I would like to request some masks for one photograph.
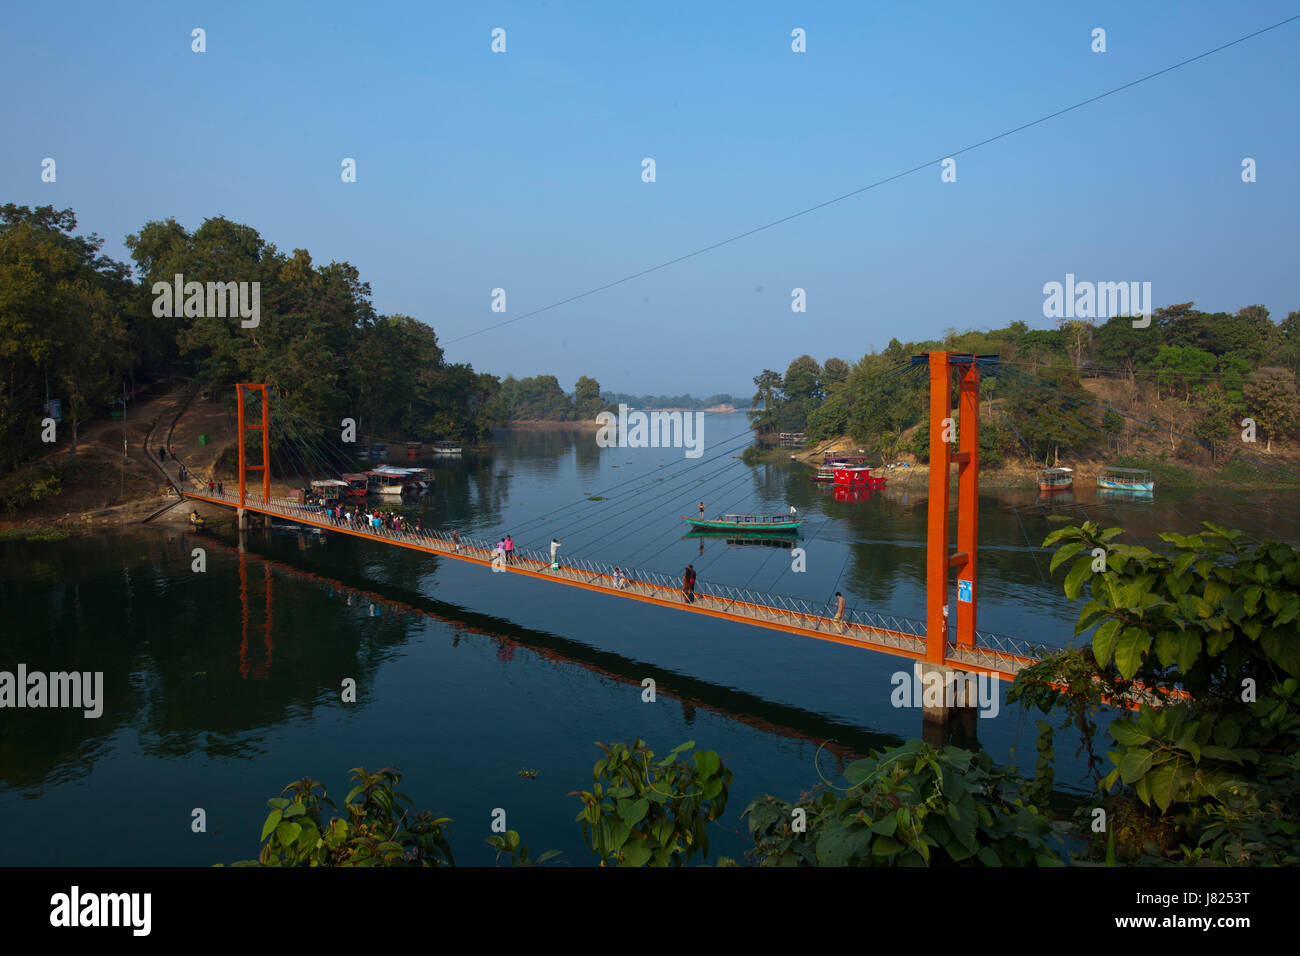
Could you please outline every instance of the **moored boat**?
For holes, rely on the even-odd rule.
[[[835,470],[833,466],[824,465],[818,466],[812,480],[820,482],[833,482],[835,479]]]
[[[1100,488],[1111,490],[1145,493],[1150,493],[1154,491],[1154,480],[1150,471],[1143,469],[1139,469],[1112,467],[1106,467],[1099,472],[1097,481]]]
[[[351,489],[348,481],[337,479],[327,479],[311,481],[311,493],[322,502],[332,502],[337,500]]]
[[[872,487],[881,487],[885,485],[887,478],[871,475],[872,470],[868,465],[836,464],[834,468],[834,480],[836,484]]]
[[[383,464],[367,472],[369,493],[386,496],[398,496],[424,493],[425,485],[415,477],[422,470],[410,468],[399,468]]]
[[[442,455],[458,455],[462,453],[462,447],[460,443],[449,441],[436,441],[431,444],[435,454]]]
[[[1056,467],[1039,470],[1036,477],[1040,492],[1051,493],[1072,489],[1073,479],[1073,469],[1066,467]]]

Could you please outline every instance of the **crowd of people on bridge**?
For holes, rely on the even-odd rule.
[[[338,503],[327,508],[325,512],[335,526],[346,527],[375,532],[383,531],[396,534],[419,535],[424,533],[422,519],[417,516],[413,519],[399,512],[365,508]]]

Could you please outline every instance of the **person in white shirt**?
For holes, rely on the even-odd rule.
[[[559,569],[557,554],[562,542],[557,538],[553,538],[550,546],[551,564],[552,569]]]

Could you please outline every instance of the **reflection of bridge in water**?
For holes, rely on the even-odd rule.
[[[436,621],[455,629],[457,642],[462,634],[480,635],[499,642],[498,659],[509,663],[516,648],[524,648],[547,660],[574,665],[641,692],[643,678],[653,678],[656,695],[678,701],[688,722],[694,709],[714,713],[767,734],[812,743],[843,760],[902,742],[898,736],[865,731],[855,726],[797,707],[773,702],[748,693],[664,669],[545,632],[534,631],[497,618],[416,596],[400,598],[304,569],[298,566],[233,546],[205,534],[194,538],[209,549],[223,551],[238,558],[242,629],[239,650],[239,674],[246,679],[264,679],[270,676],[274,650],[273,571],[327,588],[335,595],[364,611],[368,605],[395,615],[399,622],[403,615]],[[254,665],[255,646],[260,635],[264,660]],[[260,577],[263,585],[260,597],[249,584]],[[448,608],[444,613],[412,602]],[[260,628],[256,623],[259,602],[262,619]],[[256,564],[262,564],[262,574],[257,575]]]

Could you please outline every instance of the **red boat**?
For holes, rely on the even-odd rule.
[[[872,476],[870,467],[863,465],[845,465],[837,464],[834,468],[834,480],[837,485],[842,485],[868,487],[883,487],[887,480],[883,477]]]
[[[368,476],[363,473],[342,474],[342,479],[347,482],[346,496],[365,499],[368,485]]]

